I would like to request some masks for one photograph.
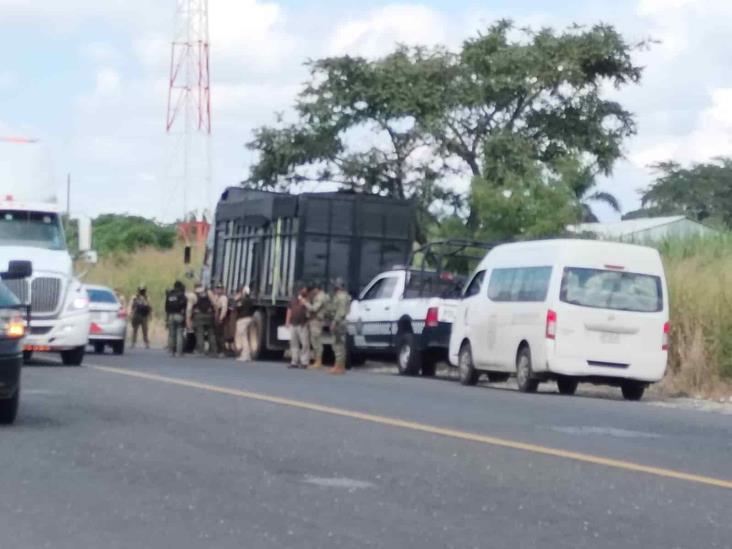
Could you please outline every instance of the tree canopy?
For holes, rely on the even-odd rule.
[[[643,211],[650,215],[684,215],[693,220],[714,224],[720,224],[732,229],[732,158],[719,158],[711,162],[694,164],[689,167],[684,167],[676,162],[670,161],[658,163],[653,166],[657,174],[656,180],[642,195]]]
[[[176,238],[176,231],[174,226],[159,224],[152,220],[136,216],[113,214],[103,214],[94,219],[92,223],[93,231],[93,247],[102,255],[119,252],[133,252],[141,248],[150,247],[160,249],[169,249],[174,246]],[[66,223],[66,231],[71,249],[76,248],[77,236],[77,227],[75,223]]]
[[[379,59],[344,56],[309,61],[310,78],[296,98],[295,121],[258,128],[248,146],[258,157],[245,184],[259,188],[289,190],[302,182],[330,183],[354,190],[416,200],[422,213],[419,233],[423,238],[434,224],[456,225],[455,219],[463,219],[463,232],[473,235],[490,233],[549,234],[579,217],[592,218],[589,201],[604,201],[620,209],[612,194],[595,192],[595,176],[610,173],[614,163],[622,154],[622,142],[635,132],[634,116],[615,101],[606,98],[608,86],[620,87],[639,82],[642,70],[632,62],[632,51],[641,45],[628,44],[612,26],[599,25],[589,28],[574,26],[563,31],[518,29],[509,21],[500,21],[475,37],[466,40],[458,52],[444,48],[402,47]],[[551,223],[538,218],[554,212]],[[455,185],[462,180],[472,180],[471,185]],[[550,212],[543,208],[562,204]]]

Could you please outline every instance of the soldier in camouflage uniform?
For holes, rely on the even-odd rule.
[[[337,375],[345,374],[347,325],[346,320],[351,304],[351,297],[345,289],[345,285],[342,279],[337,279],[334,283],[335,292],[332,297],[332,307],[333,317],[331,327],[331,332],[333,336],[333,347],[335,355],[335,364],[330,373]]]
[[[313,285],[309,298],[301,301],[308,311],[308,325],[310,336],[311,347],[314,361],[309,369],[322,369],[323,345],[322,336],[324,323],[328,312],[328,305],[329,299],[327,295],[323,290],[322,285],[318,280]]]

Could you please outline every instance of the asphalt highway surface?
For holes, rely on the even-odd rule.
[[[586,396],[563,397],[551,389],[535,396],[489,386],[466,388],[454,382],[354,371],[340,378],[321,372],[289,370],[281,363],[251,363],[195,358],[172,359],[159,351],[134,351],[122,357],[89,355],[83,368],[61,367],[53,357],[39,360],[23,369],[21,407],[16,425],[0,428],[0,547],[103,548],[362,548],[732,548],[732,418],[728,415]]]

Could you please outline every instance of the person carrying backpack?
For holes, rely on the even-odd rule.
[[[214,307],[215,297],[212,292],[206,289],[204,285],[199,283],[195,289],[195,293],[191,295],[187,303],[187,311],[186,320],[188,328],[194,330],[196,338],[196,350],[198,354],[202,355],[206,354],[206,342],[208,342],[208,354],[212,357],[218,357],[218,348],[217,341],[214,330],[215,324],[215,312]]]
[[[173,289],[166,291],[165,308],[168,333],[168,350],[171,356],[182,356],[184,343],[185,331],[185,316],[187,308],[187,298],[184,285],[180,280],[174,283]]]
[[[132,348],[136,347],[138,333],[141,328],[145,346],[148,350],[150,348],[149,337],[149,321],[152,314],[152,308],[149,302],[147,294],[147,290],[145,286],[139,286],[136,295],[131,302],[129,314],[131,319],[132,335]]]

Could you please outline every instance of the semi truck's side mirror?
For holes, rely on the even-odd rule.
[[[192,254],[192,250],[191,246],[185,246],[184,251],[184,264],[188,266],[191,262]]]
[[[0,273],[0,277],[4,280],[16,280],[28,278],[32,276],[33,269],[32,268],[32,261],[16,260],[14,261],[10,261],[8,267],[8,272]]]

